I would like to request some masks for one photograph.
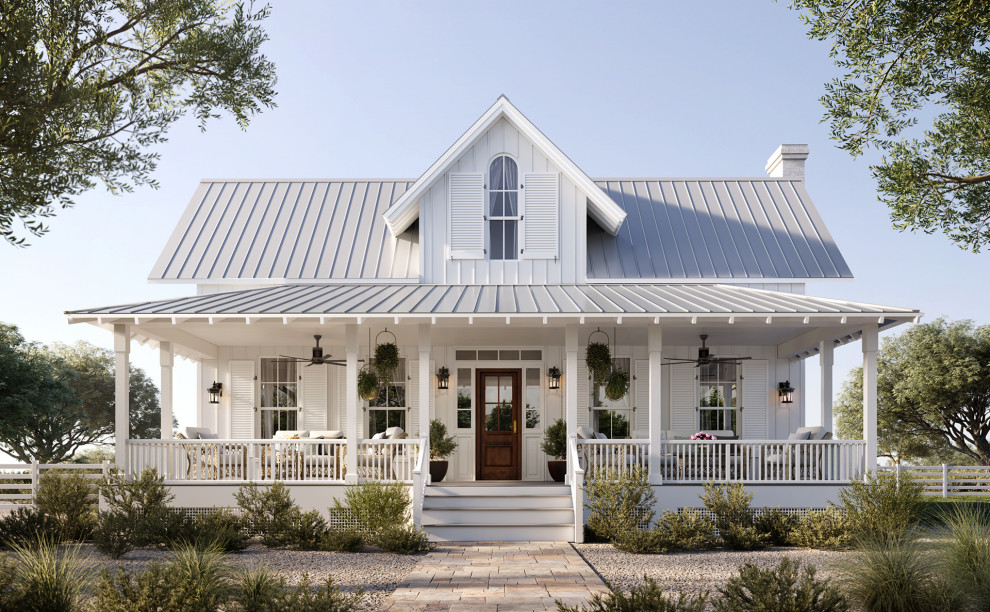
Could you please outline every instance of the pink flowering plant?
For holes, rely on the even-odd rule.
[[[706,432],[700,431],[690,436],[689,440],[715,440],[717,439],[715,435]]]

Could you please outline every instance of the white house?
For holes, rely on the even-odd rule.
[[[581,539],[580,482],[599,466],[647,468],[664,507],[696,506],[699,484],[709,480],[741,480],[757,492],[757,502],[796,507],[820,506],[842,485],[876,464],[876,356],[878,331],[920,318],[917,310],[805,295],[806,281],[853,277],[804,187],[805,145],[780,145],[766,164],[768,176],[753,178],[590,178],[503,96],[416,179],[344,180],[203,180],[152,269],[150,282],[193,284],[189,297],[69,311],[70,322],[95,324],[114,332],[117,361],[117,463],[132,471],[151,465],[164,473],[180,504],[195,507],[230,504],[230,493],[245,481],[287,480],[300,504],[324,508],[346,483],[368,478],[409,482],[417,520],[439,539]],[[132,340],[159,346],[162,366],[162,440],[126,440],[128,351]],[[862,441],[831,441],[832,349],[856,339],[863,345],[866,426]],[[184,440],[172,440],[171,368],[175,354],[199,363],[198,427]],[[619,401],[594,393],[584,358],[588,341],[608,341],[615,367],[630,373],[630,391]],[[400,349],[400,370],[373,402],[358,396],[358,373],[380,343],[394,338]],[[444,483],[427,483],[426,439],[431,418],[443,421],[459,443]],[[560,417],[568,423],[567,485],[551,485],[541,444],[546,427]],[[819,392],[823,427],[804,435],[806,397]],[[821,389],[805,388],[805,359],[817,355],[811,366],[821,368]],[[684,440],[701,429],[716,433],[718,441]],[[371,439],[388,429],[392,439]]]

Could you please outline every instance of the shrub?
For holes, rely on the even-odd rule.
[[[942,519],[947,528],[949,537],[942,552],[945,572],[955,583],[959,591],[967,594],[971,600],[973,609],[990,610],[990,525],[970,505],[956,508]]]
[[[676,600],[664,595],[663,590],[652,578],[644,576],[644,583],[631,589],[630,593],[627,597],[620,589],[612,589],[609,595],[603,598],[600,594],[595,594],[587,606],[566,606],[559,600],[555,601],[559,612],[580,612],[584,611],[601,612],[705,612],[709,593],[689,597],[683,594]]]
[[[275,482],[271,486],[259,487],[252,483],[241,486],[235,494],[235,498],[239,506],[245,513],[245,519],[252,533],[261,537],[264,544],[270,547],[284,546],[291,541],[293,522],[299,515],[298,509],[293,502],[285,485],[280,482]]]
[[[57,541],[60,537],[60,528],[57,522],[51,517],[32,508],[18,508],[0,520],[0,547],[11,547],[37,541],[41,539]]]
[[[324,550],[342,552],[351,552],[356,551],[362,548],[364,544],[364,540],[361,534],[357,530],[351,529],[340,529],[330,528],[321,535],[319,542],[319,550]]]
[[[343,504],[338,498],[334,500],[334,507],[329,511],[348,521],[352,520],[356,522],[360,531],[373,541],[378,533],[389,527],[402,526],[408,523],[408,515],[411,502],[402,484],[395,482],[386,483],[370,481],[361,484],[349,486],[345,489],[345,500]]]
[[[16,610],[23,612],[67,612],[81,609],[83,596],[93,579],[93,568],[88,559],[80,553],[77,547],[60,548],[54,540],[39,538],[27,545],[19,544],[14,545],[14,574],[5,609]]]
[[[664,553],[679,549],[666,537],[666,534],[659,529],[655,527],[650,529],[634,529],[620,535],[613,545],[620,550],[635,554],[653,554]]]
[[[754,526],[759,534],[763,534],[771,546],[784,546],[788,544],[790,540],[790,533],[798,520],[792,515],[784,512],[777,508],[766,508],[763,512],[759,513],[754,516]]]
[[[564,460],[566,453],[566,422],[562,419],[557,418],[550,426],[546,428],[543,441],[541,443],[541,449],[548,457],[552,457],[557,460]]]
[[[97,516],[97,500],[89,498],[93,493],[88,480],[80,474],[63,474],[50,472],[43,475],[40,480],[36,500],[36,505],[39,511],[51,517],[58,523],[62,540],[82,541],[88,539],[96,526]]]
[[[610,468],[601,468],[593,472],[585,483],[585,492],[588,498],[584,505],[591,510],[587,525],[598,535],[614,542],[622,535],[644,526],[648,527],[655,516],[654,506],[655,496],[645,471],[638,466],[618,474]]]
[[[865,480],[853,480],[849,486],[840,491],[840,505],[849,519],[851,528],[856,537],[874,539],[884,542],[903,538],[908,529],[919,520],[924,504],[921,486],[908,476],[902,475],[899,479],[893,474],[874,470],[868,474]]]
[[[916,541],[894,539],[883,543],[875,539],[862,540],[860,548],[842,564],[841,570],[844,577],[844,590],[851,603],[866,612],[936,612],[966,609],[964,597],[956,590],[950,580],[934,562],[932,555],[926,554]]]
[[[700,512],[688,509],[684,509],[680,514],[666,510],[657,522],[656,529],[662,533],[666,539],[672,543],[672,550],[701,550],[713,548],[717,545],[714,522],[708,517]]]
[[[420,552],[432,550],[434,546],[429,540],[426,534],[422,529],[409,525],[390,526],[383,529],[377,534],[374,542],[376,546],[384,550],[401,554],[414,554]]]
[[[843,512],[835,510],[826,510],[822,511],[812,511],[805,515],[797,518],[790,532],[788,542],[795,546],[820,549],[847,549],[853,545],[853,538],[848,519]]]
[[[189,524],[184,514],[173,509],[167,505],[175,498],[164,484],[163,479],[153,468],[146,468],[139,477],[130,480],[118,471],[111,474],[100,487],[100,493],[107,506],[108,512],[121,514],[125,516],[131,527],[131,540],[134,546],[160,546],[179,539],[188,538]]]
[[[13,602],[14,590],[16,586],[16,566],[7,555],[0,555],[0,610],[10,610],[13,606]]]
[[[754,511],[749,507],[754,495],[746,491],[742,483],[726,483],[718,484],[710,482],[705,484],[705,492],[701,497],[705,506],[715,517],[715,524],[725,545],[733,550],[750,550],[764,548],[770,544],[768,535],[757,530],[754,521]]]
[[[98,523],[93,535],[94,545],[98,551],[109,556],[114,559],[118,559],[134,548],[134,532],[130,518],[124,513],[116,510],[99,514]]]
[[[242,550],[248,546],[248,537],[243,519],[226,508],[222,508],[196,516],[192,523],[193,543],[201,548],[213,546],[223,552],[234,552]]]
[[[430,420],[429,439],[430,460],[442,460],[454,453],[458,445],[454,437],[448,435],[447,427],[443,422],[437,419]]]
[[[848,602],[835,586],[826,580],[820,580],[815,577],[815,567],[807,566],[799,573],[799,564],[785,557],[775,568],[762,569],[748,562],[739,567],[739,575],[729,579],[725,586],[719,588],[719,593],[712,602],[715,612],[843,612],[849,610]]]
[[[236,581],[235,609],[247,612],[321,612],[325,611],[344,612],[357,609],[361,598],[361,591],[348,595],[342,593],[329,577],[323,586],[315,590],[310,588],[308,576],[304,575],[300,585],[294,589],[287,587],[284,578],[274,573],[264,565],[259,565],[240,573]]]
[[[329,529],[326,521],[317,510],[302,512],[296,510],[293,514],[293,520],[289,530],[288,545],[304,550],[319,550],[324,535]]]

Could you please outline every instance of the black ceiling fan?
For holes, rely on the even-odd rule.
[[[321,334],[314,335],[316,345],[312,349],[312,356],[309,358],[301,358],[283,355],[280,355],[280,358],[299,363],[308,363],[307,367],[315,365],[325,365],[346,366],[346,360],[333,360],[330,355],[324,356],[323,349],[320,345]],[[363,362],[365,360],[358,360]]]
[[[748,356],[744,357],[715,357],[710,354],[710,349],[705,345],[708,335],[701,333],[700,338],[702,342],[702,346],[698,350],[698,355],[697,359],[688,359],[664,358],[667,362],[661,365],[666,365],[680,363],[693,363],[696,367],[716,363],[734,364],[739,365],[741,361],[752,359]]]

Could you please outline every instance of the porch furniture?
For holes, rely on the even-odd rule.
[[[767,476],[776,478],[805,480],[822,478],[823,470],[831,471],[829,467],[825,465],[823,449],[815,445],[788,444],[779,452],[768,454],[765,458],[765,463],[767,470]],[[788,441],[811,441],[828,440],[832,439],[832,434],[819,425],[811,427],[800,427],[793,433],[788,436]]]
[[[385,480],[388,474],[394,474],[393,459],[403,451],[400,447],[392,445],[372,445],[368,446],[364,453],[360,451],[357,459],[359,475],[364,477]],[[399,426],[389,428],[372,436],[371,441],[380,440],[396,440],[408,438],[408,434]]]
[[[186,477],[193,479],[246,479],[247,453],[246,447],[234,444],[218,444],[183,445],[186,459]],[[176,434],[176,439],[207,440],[215,440],[219,437],[208,428],[194,427],[185,427],[185,435],[180,432]]]

